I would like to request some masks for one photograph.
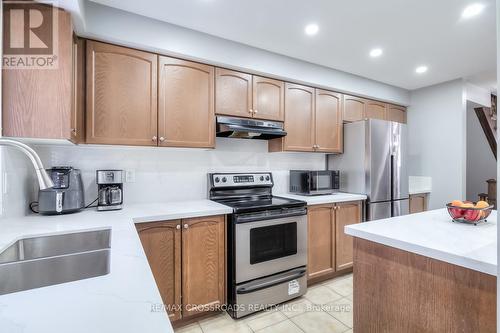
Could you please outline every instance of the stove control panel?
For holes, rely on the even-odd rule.
[[[250,186],[263,186],[261,185],[269,186],[273,186],[272,173],[248,173],[224,174],[210,174],[211,182],[213,187],[227,187]]]

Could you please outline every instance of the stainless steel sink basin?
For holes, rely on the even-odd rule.
[[[46,286],[94,277],[108,274],[110,269],[111,228],[102,230],[36,237],[20,239],[0,253],[0,295]]]

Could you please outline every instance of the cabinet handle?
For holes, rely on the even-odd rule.
[[[165,138],[164,137],[160,137],[159,140],[160,142],[164,142],[165,140]]]
[[[157,136],[153,136],[152,139],[152,141],[156,142],[157,140]]]
[[[75,128],[71,128],[71,132],[74,133],[76,133],[77,132]]]
[[[258,110],[254,110],[254,113],[258,113]]]
[[[184,224],[184,229],[188,229],[188,224]]]
[[[254,111],[251,109],[249,109],[249,113],[252,114]]]
[[[181,229],[181,225],[180,224],[176,226],[176,229],[179,230]]]

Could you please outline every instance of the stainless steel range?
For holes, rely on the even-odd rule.
[[[228,244],[228,268],[227,272],[228,296],[228,313],[234,318],[239,318],[274,305],[303,295],[306,291],[307,237],[307,211],[306,202],[274,196],[272,195],[273,179],[271,173],[211,173],[209,177],[209,198],[233,208],[233,214],[229,215],[227,232]]]

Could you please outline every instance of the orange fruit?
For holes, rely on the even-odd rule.
[[[489,207],[489,203],[485,201],[478,201],[475,206],[477,208],[484,208]]]
[[[470,203],[464,203],[459,207],[464,208],[474,208],[474,204]]]
[[[464,203],[460,200],[454,200],[451,202],[451,206],[457,207],[461,207],[463,204]]]

